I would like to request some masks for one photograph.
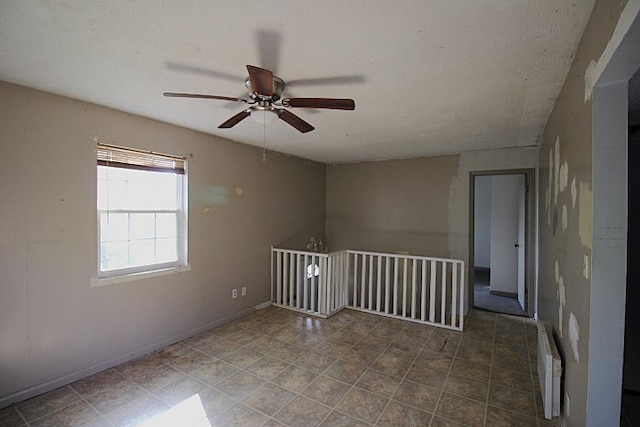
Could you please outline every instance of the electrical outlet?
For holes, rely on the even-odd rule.
[[[237,289],[233,289],[232,292],[232,299],[234,299],[238,297],[238,293]]]
[[[247,287],[242,287],[241,290],[241,294],[242,296],[246,296],[247,294]]]

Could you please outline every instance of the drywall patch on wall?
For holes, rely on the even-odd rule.
[[[584,254],[583,267],[583,275],[585,279],[589,280],[590,274],[590,268],[589,263],[590,265],[590,260],[589,255]]]
[[[560,276],[557,282],[558,287],[557,290],[557,295],[559,303],[558,306],[559,315],[558,320],[558,329],[560,338],[564,337],[563,336],[563,311],[566,304],[566,290],[564,285],[564,281],[562,276]]]
[[[560,139],[558,135],[554,147],[553,177],[554,175],[554,205],[557,205],[560,188]]]
[[[559,175],[559,191],[562,192],[568,187],[569,167],[567,161],[565,160],[560,168]]]
[[[551,195],[553,184],[553,151],[551,148],[549,151],[549,174],[548,183],[545,202],[546,202],[547,216],[548,224],[551,228],[552,213],[551,215]]]
[[[562,230],[564,233],[567,229],[568,225],[568,212],[567,207],[568,206],[564,205],[562,207]]]
[[[572,207],[572,209],[575,209],[577,198],[577,191],[576,178],[574,177],[571,184]]]
[[[593,88],[596,80],[600,73],[596,73],[597,67],[597,62],[593,59],[588,66],[585,72],[585,76],[584,78],[585,82],[584,101],[585,103],[591,101],[593,93]]]
[[[593,231],[592,229],[593,217],[592,213],[593,209],[593,198],[592,191],[588,183],[581,182],[579,186],[579,234],[582,245],[590,249],[592,246],[592,235]]]
[[[575,315],[571,312],[569,317],[569,321],[568,330],[570,345],[575,359],[579,364],[579,352],[578,348],[579,336],[579,326]]]

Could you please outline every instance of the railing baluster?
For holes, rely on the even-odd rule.
[[[366,306],[366,293],[365,291],[366,281],[367,255],[363,255],[362,258],[361,284],[360,294],[361,298],[360,308],[365,308]]]
[[[390,287],[390,257],[386,256],[385,257],[385,313],[389,314],[390,302],[391,298]]]
[[[435,312],[436,290],[436,282],[437,272],[436,261],[430,261],[430,300],[429,317],[429,321],[433,324],[435,321]]]
[[[445,324],[446,316],[446,298],[447,294],[446,290],[447,272],[447,263],[442,261],[442,274],[441,293],[442,291],[441,300],[441,305],[440,322],[443,326]]]
[[[452,266],[451,289],[452,293],[451,312],[451,326],[456,327],[457,305],[457,266],[454,262],[450,265]]]
[[[353,256],[353,306],[356,307],[358,306],[358,254],[354,253]]]
[[[368,307],[371,311],[373,308],[373,277],[374,261],[373,263],[374,258],[373,255],[369,255],[368,258],[369,273],[368,278]]]
[[[464,298],[464,282],[465,278],[464,263],[458,262],[457,264],[459,265],[460,271],[459,287],[460,293],[459,316],[459,329],[463,331],[464,325],[464,311],[465,307]]]
[[[283,288],[282,275],[282,270],[281,259],[282,253],[278,251],[275,252],[276,264],[276,291],[277,289],[276,296],[277,296],[276,301],[278,303],[283,303],[282,286]]]
[[[405,257],[403,260],[403,279],[402,284],[403,288],[402,299],[402,316],[405,317],[407,316],[407,292],[408,270],[407,260]]]
[[[398,257],[394,257],[394,279],[393,300],[393,314],[397,316],[397,311],[399,303],[398,296]]]
[[[376,291],[377,295],[376,296],[376,305],[375,310],[377,311],[381,311],[381,301],[382,285],[381,281],[382,273],[382,256],[378,255],[380,256],[377,256],[378,263],[377,264],[377,270]]]
[[[302,276],[303,278],[303,286],[301,290],[301,295],[302,301],[299,307],[307,311],[307,303],[309,295],[308,296],[308,291],[311,284],[311,281],[308,274],[309,259],[309,255],[304,255],[304,263]],[[311,260],[313,257],[311,255]]]
[[[421,262],[422,269],[421,282],[421,315],[420,319],[425,322],[426,318],[426,312],[427,296],[426,298],[427,292],[426,285],[427,263],[424,259]]]
[[[417,282],[417,261],[412,259],[412,277],[411,284],[412,282],[411,291],[411,318],[416,319],[416,302],[417,292],[416,288]]]

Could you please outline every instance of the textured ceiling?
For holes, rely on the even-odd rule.
[[[404,158],[456,153],[469,150],[535,145],[545,125],[591,11],[594,0],[494,0],[312,1],[112,0],[101,2],[81,0],[47,1],[0,1],[0,79],[145,116],[242,142],[322,162],[333,163]],[[264,127],[248,119],[231,129],[217,129],[219,124],[243,109],[242,104],[214,100],[163,98],[164,91],[203,93],[246,98],[244,83],[247,63],[269,69],[286,81],[285,96],[354,98],[356,111],[291,109],[317,129],[302,135],[281,120]]]

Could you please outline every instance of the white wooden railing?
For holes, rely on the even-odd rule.
[[[464,262],[460,260],[347,250],[327,254],[272,248],[272,300],[275,305],[323,317],[327,317],[343,308],[348,308],[462,331],[464,322]]]

